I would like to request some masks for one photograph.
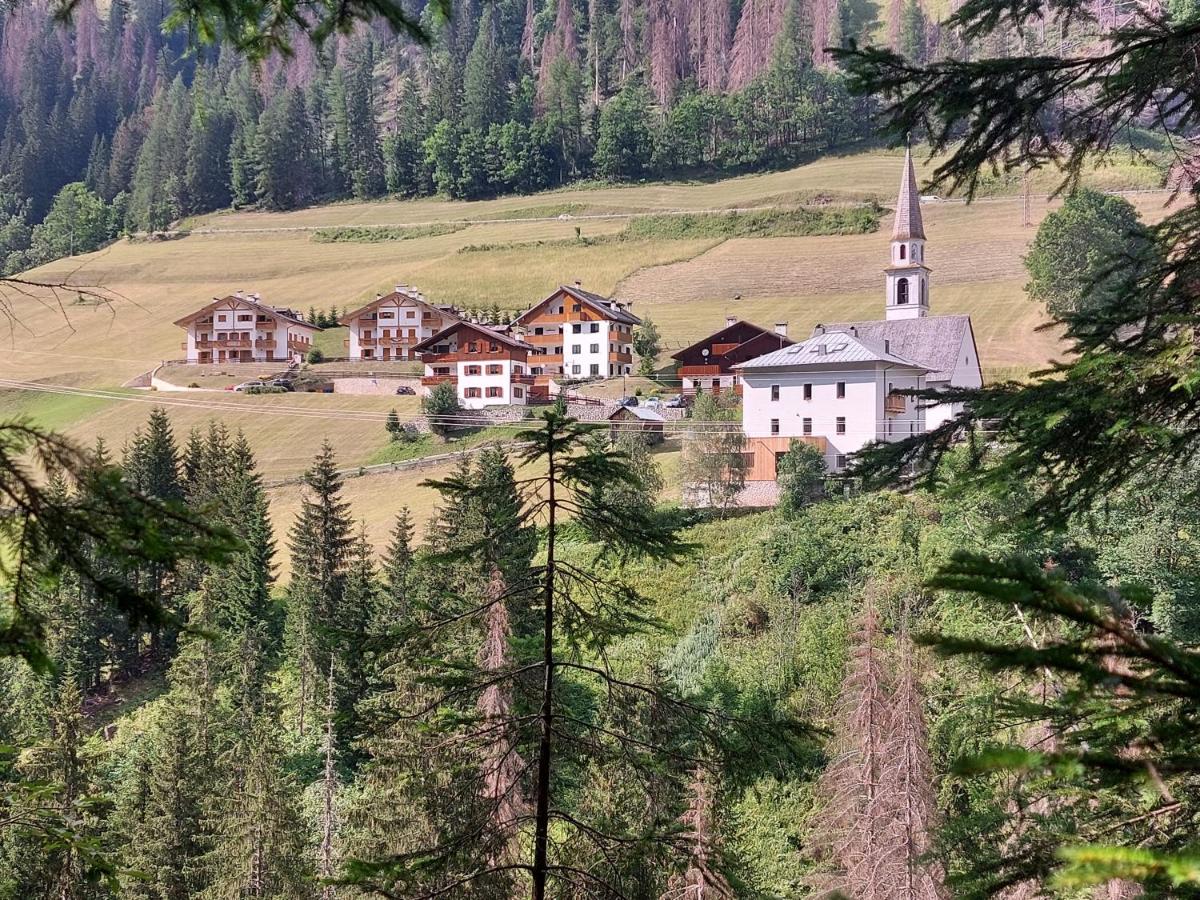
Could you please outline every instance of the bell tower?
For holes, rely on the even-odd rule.
[[[911,148],[907,148],[901,184],[896,209],[889,264],[885,270],[886,292],[886,319],[890,321],[923,317],[929,313],[929,270],[924,263],[925,236],[920,207],[920,197],[911,154]]]

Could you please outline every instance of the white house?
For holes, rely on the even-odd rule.
[[[433,305],[417,289],[398,284],[393,291],[385,295],[377,295],[374,301],[345,314],[339,321],[350,329],[346,344],[349,358],[355,360],[406,360],[412,358],[412,348],[441,331],[459,318],[452,306]]]
[[[455,385],[460,403],[466,409],[479,409],[495,405],[525,405],[534,380],[528,369],[528,359],[534,348],[509,334],[477,324],[457,321],[439,333],[414,346],[411,351],[425,362],[425,375],[421,380],[423,396],[439,383],[448,382]]]
[[[279,362],[299,362],[311,347],[312,337],[321,329],[303,320],[299,313],[287,308],[267,306],[258,295],[239,291],[234,294],[218,299],[174,323],[187,331],[187,339],[181,345],[188,363]]]
[[[514,321],[514,327],[519,328],[524,339],[535,348],[531,361],[533,374],[539,377],[539,384],[545,384],[551,376],[573,378],[626,376],[632,372],[633,352],[632,348],[633,330],[642,321],[617,301],[586,291],[577,282],[573,285],[562,285],[548,297],[533,306]]]
[[[885,271],[885,319],[817,325],[808,339],[734,366],[742,381],[743,427],[754,457],[749,480],[775,480],[775,462],[795,438],[821,447],[830,471],[841,471],[855,452],[876,441],[896,441],[936,427],[960,411],[951,404],[927,404],[897,393],[903,390],[982,386],[982,374],[969,315],[930,316],[930,270],[925,263],[925,238],[914,166],[909,152],[906,156],[891,243],[890,262]]]

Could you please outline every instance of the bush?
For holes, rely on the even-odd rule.
[[[441,420],[442,417],[455,416],[460,410],[456,386],[448,382],[441,382],[432,388],[422,401],[422,410],[430,420],[431,429],[434,433],[444,437],[452,428],[453,424]]]
[[[305,357],[305,361],[309,364],[317,364],[324,361],[324,353],[319,349],[314,347],[308,351]]]
[[[243,393],[255,395],[260,394],[278,394],[287,393],[286,389],[282,387],[273,385],[265,385],[263,386],[249,387]]]

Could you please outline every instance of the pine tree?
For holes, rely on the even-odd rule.
[[[269,714],[261,716],[239,731],[229,757],[238,761],[239,780],[217,796],[216,810],[212,817],[213,847],[204,860],[209,885],[200,896],[206,900],[242,900],[246,898],[312,898],[315,894],[312,883],[313,869],[306,844],[304,823],[295,804],[299,786],[285,773],[280,731]]]
[[[319,673],[327,672],[335,649],[335,636],[345,590],[346,570],[353,541],[348,504],[341,499],[342,478],[337,471],[332,447],[326,441],[305,476],[306,489],[299,514],[291,529],[289,546],[292,562],[292,582],[289,588],[289,632],[300,673],[299,732],[304,733],[306,713],[311,711],[312,698],[317,695]]]
[[[303,93],[297,88],[286,88],[275,95],[261,116],[255,139],[254,160],[257,164],[255,193],[261,203],[271,209],[292,209],[310,202],[315,196],[315,166],[313,154],[313,138]]]
[[[384,582],[374,621],[374,627],[377,632],[391,629],[408,620],[411,607],[410,593],[414,562],[412,543],[414,530],[409,509],[405,505],[397,515],[383,563],[383,574]]]
[[[480,19],[477,36],[466,62],[464,73],[463,100],[463,122],[467,128],[484,132],[490,125],[502,122],[507,112],[508,104],[508,78],[505,56],[500,43],[499,30],[495,10],[490,6],[486,6]]]

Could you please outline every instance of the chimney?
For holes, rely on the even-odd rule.
[[[382,295],[381,293],[377,293],[375,298],[377,301],[382,299]]]
[[[774,328],[776,334],[783,337],[787,337],[788,329],[788,323],[786,322],[776,322]]]
[[[582,288],[582,284],[581,280],[577,279],[574,282],[574,286],[578,288]]]
[[[403,294],[405,291],[406,285],[402,284],[396,284],[395,287],[395,292]]]
[[[731,315],[726,315],[726,327],[732,327],[737,321],[736,317]]]
[[[244,291],[240,289],[236,291],[235,296],[240,299],[244,299]]]
[[[818,323],[814,328],[814,335],[823,335],[825,332],[825,327],[822,323]]]
[[[850,329],[852,336],[857,337],[858,337],[858,333],[857,328],[856,326],[851,326]]]

